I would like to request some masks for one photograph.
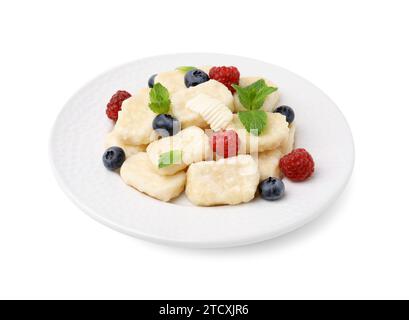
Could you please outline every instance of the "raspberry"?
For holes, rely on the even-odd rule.
[[[314,162],[312,157],[305,149],[299,148],[286,155],[280,159],[279,166],[283,173],[286,177],[293,181],[304,181],[312,175],[314,171]]]
[[[238,152],[238,147],[239,139],[237,133],[232,130],[223,131],[214,132],[211,138],[212,150],[218,155],[222,157],[227,158],[237,156]]]
[[[233,93],[235,93],[235,89],[232,86],[232,84],[237,84],[239,83],[240,73],[238,69],[236,67],[232,66],[228,67],[224,66],[220,67],[212,67],[210,70],[209,75],[210,79],[213,79],[223,84]]]
[[[108,117],[109,118],[115,121],[117,121],[118,117],[118,113],[121,109],[123,101],[127,99],[132,96],[126,91],[119,90],[111,98],[108,104],[107,103],[106,113]]]

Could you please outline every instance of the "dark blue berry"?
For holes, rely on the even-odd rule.
[[[286,121],[290,124],[294,121],[295,115],[294,111],[291,107],[283,105],[279,107],[274,110],[275,113],[279,113],[285,116],[286,117]]]
[[[153,88],[155,82],[154,82],[157,75],[158,74],[155,74],[153,75],[149,78],[148,83],[149,88]]]
[[[126,158],[124,150],[122,148],[114,146],[109,148],[104,152],[103,157],[103,163],[106,168],[110,170],[114,170],[119,169],[122,165]]]
[[[167,114],[158,114],[154,119],[152,124],[153,128],[160,136],[164,137],[168,136],[172,136],[180,131],[180,124],[178,120]]]
[[[185,75],[184,80],[186,87],[191,87],[196,86],[209,80],[209,78],[208,74],[203,71],[199,69],[195,69],[188,71]]]
[[[262,198],[269,201],[272,201],[280,199],[284,194],[285,190],[285,188],[284,184],[281,179],[270,177],[269,178],[262,181],[259,185],[259,191]]]

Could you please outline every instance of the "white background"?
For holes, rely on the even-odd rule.
[[[0,298],[239,298],[243,299],[256,298],[409,298],[408,121],[409,111],[409,58],[408,35],[409,25],[407,1],[258,1],[42,1],[3,1],[0,5],[0,114],[1,118],[0,275]],[[356,145],[356,166],[350,183],[335,205],[320,218],[302,229],[278,239],[242,248],[213,250],[190,250],[156,245],[131,238],[97,223],[77,209],[58,187],[50,169],[47,146],[51,127],[63,104],[83,84],[102,72],[119,64],[147,56],[177,52],[211,52],[235,54],[259,59],[288,68],[311,81],[326,92],[340,107],[351,125]]]

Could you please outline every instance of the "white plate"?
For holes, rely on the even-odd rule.
[[[346,185],[353,167],[354,153],[352,136],[346,120],[333,102],[321,91],[309,82],[286,70],[270,64],[242,57],[216,54],[177,54],[146,58],[118,67],[96,78],[76,93],[69,101],[59,115],[54,126],[50,143],[51,158],[59,182],[63,189],[80,208],[95,219],[117,230],[136,237],[157,242],[192,247],[224,247],[242,245],[266,240],[291,231],[314,219],[334,201]],[[290,105],[295,109],[297,127],[296,146],[305,148],[315,157],[316,171],[312,179],[302,183],[295,183],[285,180],[287,194],[280,201],[270,202],[258,199],[246,204],[205,208],[191,205],[183,196],[173,203],[165,203],[151,198],[125,185],[118,174],[107,171],[102,164],[103,143],[106,133],[110,131],[112,124],[105,116],[105,104],[116,90],[123,89],[133,93],[139,88],[146,87],[148,78],[155,73],[184,65],[236,65],[243,76],[260,75],[272,80],[279,86],[282,97],[280,104]]]

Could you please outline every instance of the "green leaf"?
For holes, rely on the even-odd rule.
[[[265,111],[259,110],[253,110],[249,111],[242,111],[238,113],[239,118],[242,123],[248,132],[254,135],[258,135],[262,134],[263,131],[267,124],[267,114]]]
[[[168,113],[170,106],[171,101],[170,101],[168,89],[159,83],[155,83],[149,94],[150,98],[150,101],[149,106],[152,111],[158,114]]]
[[[194,69],[198,69],[196,67],[190,66],[181,66],[175,69],[183,72],[187,72]]]
[[[244,108],[248,110],[257,110],[261,108],[267,96],[279,89],[275,87],[270,87],[266,85],[265,80],[261,79],[245,87],[241,87],[237,85],[233,84],[233,88],[237,91],[240,101]]]
[[[182,151],[180,150],[171,150],[171,151],[164,153],[160,155],[159,160],[158,167],[160,168],[164,168],[170,165],[175,164],[180,164],[182,160]]]

